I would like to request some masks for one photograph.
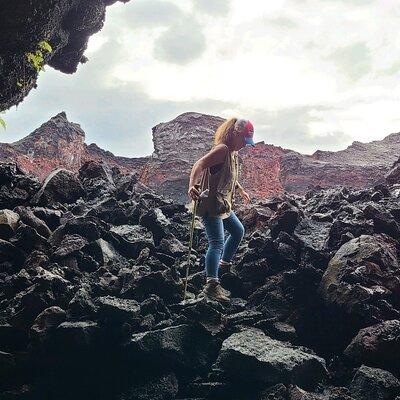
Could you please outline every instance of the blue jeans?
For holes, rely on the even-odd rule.
[[[222,259],[223,261],[230,262],[234,255],[245,232],[243,225],[232,210],[230,216],[224,219],[217,217],[203,216],[202,221],[205,227],[209,245],[205,257],[205,269],[207,277],[211,277],[218,278],[219,261]],[[224,227],[229,233],[229,235],[224,243]]]

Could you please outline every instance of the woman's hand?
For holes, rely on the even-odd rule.
[[[195,201],[199,199],[200,194],[199,190],[195,187],[197,186],[190,186],[188,190],[188,195],[191,199]]]
[[[246,191],[242,189],[239,193],[244,201],[246,202],[244,203],[249,203],[251,200],[249,195]]]

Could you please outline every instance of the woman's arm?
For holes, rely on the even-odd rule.
[[[238,191],[241,196],[246,202],[250,202],[251,200],[249,195],[239,183],[240,182],[236,181],[236,188],[238,188]]]
[[[240,185],[238,181],[236,181],[236,188],[239,192],[239,193],[243,191],[244,191],[243,187]]]
[[[223,162],[229,150],[225,144],[219,144],[211,150],[204,156],[197,161],[195,163],[192,168],[189,181],[189,190],[188,192],[189,196],[193,198],[198,196],[198,193],[194,186],[199,183],[201,176],[203,170],[207,168],[220,163]],[[196,196],[192,197],[192,192]]]
[[[193,165],[190,177],[189,183],[189,187],[191,187],[198,183],[200,179],[202,171],[207,168],[218,164],[223,162],[228,151],[228,147],[224,144],[220,144],[215,146],[211,151],[201,158]]]

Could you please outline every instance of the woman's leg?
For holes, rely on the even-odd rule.
[[[224,241],[224,230],[223,221],[220,217],[215,217],[205,216],[203,218],[203,222],[207,236],[209,245],[205,257],[205,266],[206,274],[207,278],[218,278],[218,273],[219,261],[221,257],[223,251]]]
[[[225,243],[223,248],[222,261],[225,262],[231,262],[232,259],[237,250],[238,247],[243,237],[245,232],[244,227],[233,211],[231,211],[230,216],[222,220],[224,228],[230,233]]]

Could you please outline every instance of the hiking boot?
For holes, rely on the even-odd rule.
[[[230,297],[231,293],[230,291],[226,289],[220,284],[219,285],[220,288],[219,289],[226,297]]]
[[[222,288],[222,287],[218,281],[214,280],[209,280],[205,285],[202,291],[199,293],[198,298],[205,298],[210,300],[214,300],[225,304],[229,304],[230,303],[229,292]]]

